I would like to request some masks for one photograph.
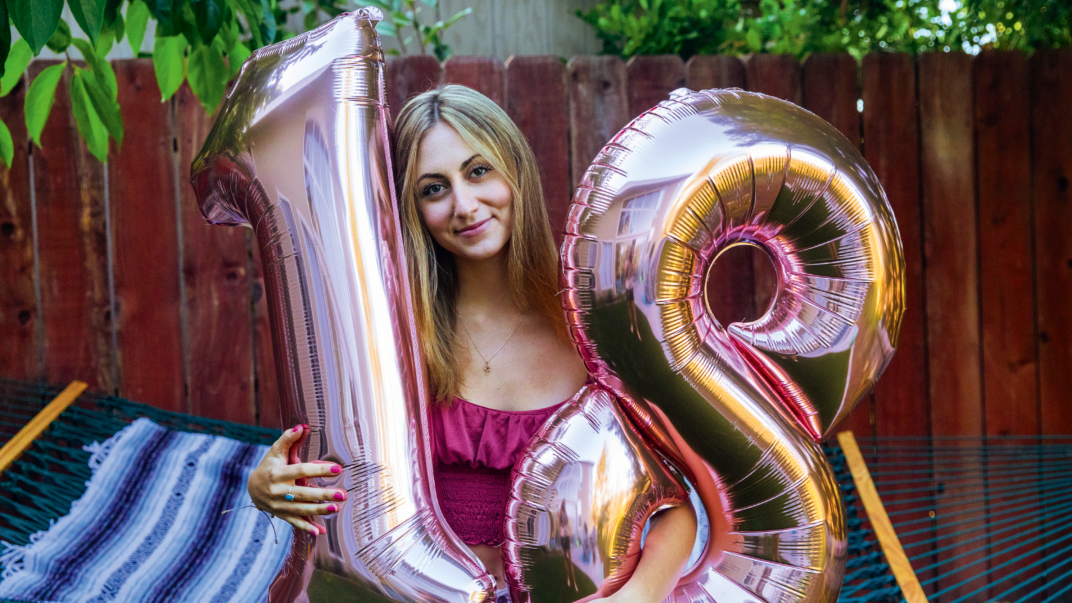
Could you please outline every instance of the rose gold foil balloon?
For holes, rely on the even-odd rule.
[[[698,513],[710,525],[703,552],[673,590],[672,602],[836,601],[844,573],[846,533],[837,484],[818,444],[871,388],[893,355],[904,304],[904,268],[900,241],[891,211],[875,175],[852,144],[821,119],[787,102],[735,90],[693,92],[682,89],[626,126],[599,154],[581,181],[571,209],[563,251],[566,309],[573,336],[593,375],[620,398],[623,409],[651,445],[680,467],[702,501]],[[709,269],[720,253],[735,245],[754,245],[769,254],[777,268],[778,288],[764,316],[751,323],[717,324],[705,301]],[[602,517],[602,523],[623,534],[635,533],[642,516],[627,513]],[[514,489],[544,497],[542,476],[520,469]],[[508,558],[509,574],[524,584],[537,567],[516,556]],[[571,444],[549,432],[542,435],[567,461],[577,455]],[[597,478],[610,486],[629,475],[610,473]]]
[[[309,423],[311,432],[292,453],[292,462],[323,460],[341,464],[345,471],[333,479],[317,478],[312,486],[345,488],[350,494],[339,513],[324,518],[327,533],[315,538],[298,531],[285,568],[272,587],[270,601],[483,601],[491,599],[495,582],[442,521],[432,489],[426,389],[415,333],[389,161],[383,54],[373,26],[383,17],[376,9],[362,9],[291,40],[261,49],[248,59],[191,171],[203,215],[212,223],[251,225],[261,248],[274,345],[283,401],[283,424]]]
[[[526,478],[514,480],[507,510],[505,557],[517,561],[508,566],[507,579],[517,603],[559,603],[593,595],[602,596],[612,595],[633,572],[640,555],[641,533],[649,517],[658,510],[684,503],[688,496],[680,481],[629,421],[611,393],[597,385],[588,385],[549,419],[515,467],[515,474]]]

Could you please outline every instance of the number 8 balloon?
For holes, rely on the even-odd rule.
[[[597,381],[618,398],[626,419],[607,415],[606,392],[593,387],[553,417],[515,470],[506,554],[508,582],[518,603],[563,600],[546,594],[547,568],[566,566],[573,599],[612,594],[632,572],[642,527],[654,511],[682,500],[651,493],[671,491],[666,478],[636,449],[621,445],[639,435],[680,469],[695,489],[711,530],[697,561],[685,570],[670,601],[835,601],[844,575],[846,533],[838,486],[818,444],[870,389],[893,355],[904,304],[904,258],[895,222],[878,180],[856,148],[829,124],[788,102],[739,90],[681,91],[628,124],[597,156],[574,194],[563,252],[566,309],[573,339]],[[718,324],[706,304],[705,290],[727,284],[707,282],[710,268],[721,252],[738,245],[758,246],[772,258],[779,279],[774,298],[764,315],[750,323]],[[632,469],[600,472],[590,469],[614,465]]]

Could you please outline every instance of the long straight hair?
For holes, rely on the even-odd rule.
[[[428,130],[441,123],[453,128],[466,143],[485,158],[507,181],[513,196],[513,229],[508,245],[508,275],[510,295],[520,310],[546,316],[564,338],[566,334],[563,310],[557,297],[559,282],[559,263],[544,202],[536,159],[523,135],[504,111],[484,95],[461,85],[446,85],[415,97],[403,106],[394,128],[394,165],[409,271],[416,309],[418,333],[423,345],[432,391],[437,402],[448,403],[460,394],[463,381],[458,351],[464,348],[457,332],[457,279],[454,256],[435,242],[425,225],[419,206],[417,162],[420,144]]]

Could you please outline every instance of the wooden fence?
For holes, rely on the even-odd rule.
[[[862,149],[884,185],[898,221],[907,263],[907,307],[898,352],[872,397],[848,422],[859,435],[1072,434],[1072,237],[1072,51],[1025,54],[1011,52],[868,56],[860,67],[849,55],[813,55],[802,64],[787,56],[695,57],[686,64],[674,56],[641,57],[626,63],[615,57],[579,56],[566,63],[555,57],[521,56],[503,62],[483,57],[459,57],[441,65],[429,57],[409,57],[389,64],[389,97],[396,112],[404,98],[444,81],[476,87],[504,107],[528,138],[539,160],[552,222],[561,231],[574,184],[602,145],[630,119],[679,88],[740,87],[791,100],[831,122]],[[279,427],[278,400],[259,258],[247,229],[207,226],[199,215],[188,179],[188,166],[211,122],[186,88],[168,103],[160,103],[151,63],[145,59],[114,62],[127,137],[105,166],[93,159],[77,137],[64,81],[38,149],[27,144],[22,113],[25,85],[0,101],[0,115],[17,140],[13,168],[0,171],[0,372],[2,376],[64,382],[78,377],[96,388],[167,409],[240,422]],[[736,287],[722,294],[746,313],[763,307],[754,298],[769,276],[744,264],[734,269]],[[33,76],[48,64],[39,60],[29,67]]]

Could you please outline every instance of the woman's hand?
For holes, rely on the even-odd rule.
[[[346,490],[304,487],[295,485],[296,480],[304,478],[337,476],[343,469],[338,464],[321,462],[304,463],[289,465],[288,458],[290,448],[299,441],[308,427],[299,425],[284,433],[274,444],[259,465],[251,472],[247,484],[247,489],[256,508],[281,518],[298,528],[317,536],[323,529],[311,520],[311,516],[332,514],[338,511],[341,503],[347,499]],[[286,500],[289,493],[294,500]]]
[[[688,503],[658,513],[652,519],[651,526],[638,564],[631,577],[621,589],[608,597],[588,600],[584,603],[657,603],[663,601],[674,589],[688,559],[694,543],[697,525],[695,513]]]

